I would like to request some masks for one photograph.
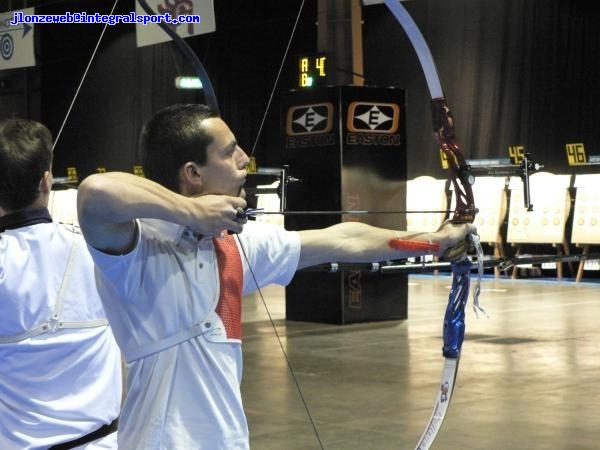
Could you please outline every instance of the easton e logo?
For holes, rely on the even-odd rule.
[[[398,105],[392,103],[352,102],[349,106],[347,120],[347,127],[349,132],[358,132],[381,133],[391,134],[396,132],[398,128],[400,110]]]
[[[333,105],[330,103],[318,103],[318,104],[295,106],[289,108],[287,114],[286,126],[287,136],[322,133],[329,133],[332,127],[333,117]]]

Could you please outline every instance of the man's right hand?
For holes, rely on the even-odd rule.
[[[237,197],[221,195],[205,195],[197,197],[190,197],[189,199],[191,206],[191,221],[188,225],[192,231],[204,236],[220,236],[224,229],[234,233],[242,233],[243,227],[247,220],[244,216],[240,217],[239,210],[243,211],[247,205],[246,201],[242,197]]]

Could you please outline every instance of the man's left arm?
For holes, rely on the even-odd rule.
[[[463,243],[467,234],[477,232],[472,224],[454,224],[446,223],[437,232],[410,232],[379,228],[359,222],[344,222],[322,229],[299,231],[301,242],[301,251],[298,269],[329,262],[374,262],[408,258],[430,254],[441,256],[449,249]],[[395,245],[390,245],[393,240]]]

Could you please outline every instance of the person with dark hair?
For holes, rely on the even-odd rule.
[[[116,428],[122,393],[121,355],[106,318],[94,281],[94,267],[79,228],[54,222],[47,208],[52,185],[52,137],[48,129],[39,122],[22,119],[0,120],[0,318],[0,450],[85,448],[90,449],[117,449]]]
[[[426,247],[439,256],[450,248],[463,245],[467,234],[476,231],[472,225],[446,225],[435,233],[418,234],[378,228],[356,222],[345,222],[323,229],[287,232],[283,227],[247,220],[241,212],[246,206],[244,186],[249,159],[224,121],[209,107],[202,105],[174,105],[157,112],[144,127],[141,140],[145,178],[118,172],[91,175],[81,183],[78,193],[79,222],[97,268],[97,281],[108,317],[127,364],[127,389],[118,436],[119,447],[129,449],[249,449],[249,434],[240,391],[242,371],[241,334],[241,296],[272,283],[286,285],[299,269],[325,262],[369,262],[396,259],[424,254]]]
[[[207,152],[198,149],[206,149],[212,139],[207,130],[196,125],[206,119],[219,117],[216,111],[204,105],[188,104],[172,108],[166,108],[157,113],[147,124],[141,137],[140,145],[142,166],[146,177],[175,192],[180,192],[180,181],[178,173],[184,162],[192,161],[200,166],[206,165]]]

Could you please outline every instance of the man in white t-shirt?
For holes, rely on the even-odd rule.
[[[249,158],[238,145],[232,132],[215,111],[204,105],[174,105],[160,111],[146,124],[142,137],[142,162],[147,179],[124,173],[93,174],[81,183],[78,194],[79,221],[97,268],[97,283],[114,333],[128,363],[127,396],[122,413],[118,439],[121,448],[185,450],[189,449],[224,450],[249,449],[249,437],[240,391],[242,365],[241,344],[241,299],[244,294],[271,283],[287,284],[298,269],[325,262],[367,262],[388,260],[424,254],[427,247],[438,255],[464,242],[466,234],[475,230],[471,225],[445,226],[438,232],[417,234],[377,228],[357,222],[346,222],[320,230],[288,231],[273,225],[248,221],[238,213],[246,207],[243,190]]]
[[[121,355],[107,322],[94,280],[94,267],[79,228],[54,222],[47,208],[52,184],[52,138],[47,128],[38,122],[21,119],[0,120],[0,318],[0,450],[52,449],[117,449],[116,428],[122,394],[121,383]]]

